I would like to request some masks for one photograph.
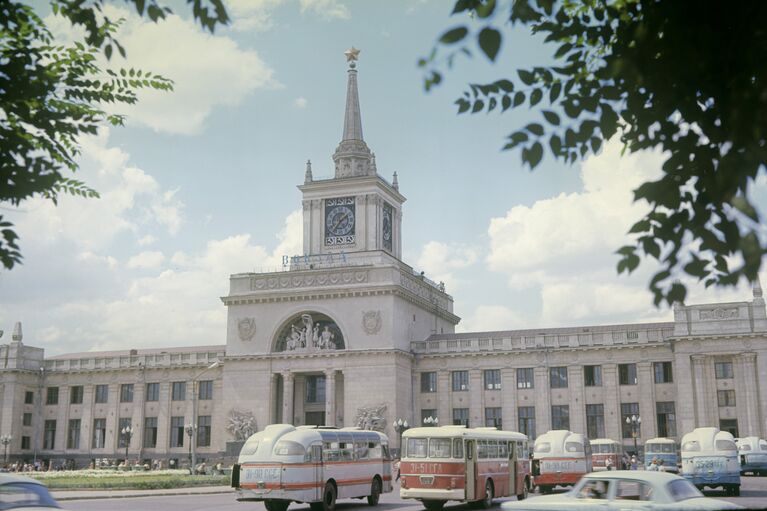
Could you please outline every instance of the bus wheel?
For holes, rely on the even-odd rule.
[[[520,501],[526,499],[528,496],[528,491],[529,493],[527,481],[523,481],[522,490],[521,494],[517,494],[517,500]]]
[[[376,506],[379,502],[380,496],[382,489],[381,480],[377,477],[375,477],[372,482],[371,487],[371,492],[367,499],[368,505],[372,506]]]
[[[740,496],[740,485],[734,485],[732,489],[734,490],[732,492],[733,496]]]
[[[440,511],[444,507],[445,501],[441,500],[423,500],[422,502],[426,510],[431,511]]]
[[[480,509],[488,509],[492,507],[494,495],[494,491],[493,484],[491,480],[486,481],[485,489],[484,498],[478,502]]]
[[[323,499],[321,503],[321,507],[317,506],[317,511],[334,511],[335,509],[337,492],[335,486],[331,482],[327,482],[324,489],[323,494]]]
[[[289,506],[290,502],[286,500],[278,500],[271,499],[263,501],[267,511],[286,511]]]

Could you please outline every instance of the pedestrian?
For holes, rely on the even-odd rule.
[[[401,461],[397,459],[396,466],[397,473],[395,481],[399,481],[400,480],[401,472]]]
[[[648,471],[658,471],[658,462],[657,458],[653,458],[650,464],[647,468]]]
[[[630,460],[630,464],[631,470],[637,470],[637,459],[635,455],[632,455]]]
[[[611,471],[612,469],[612,461],[610,457],[607,457],[605,461],[605,464],[606,470]]]
[[[659,459],[658,462],[658,471],[663,472],[667,471],[666,470],[665,468],[663,459]]]

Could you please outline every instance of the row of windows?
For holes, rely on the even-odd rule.
[[[211,400],[213,396],[213,380],[198,381],[198,400]],[[94,402],[98,404],[107,403],[109,399],[109,386],[105,384],[99,384],[94,387]],[[186,399],[186,382],[173,382],[171,388],[171,400],[176,401],[182,401]],[[133,402],[134,396],[134,384],[121,384],[119,390],[119,401],[126,403]],[[70,404],[82,404],[84,397],[84,387],[80,385],[70,387]],[[146,383],[146,401],[159,401],[160,383]],[[57,405],[59,401],[59,387],[46,387],[46,405]],[[28,390],[25,395],[25,404],[34,404],[34,393]]]
[[[171,417],[170,447],[184,447],[184,437],[188,435],[184,421],[184,417]],[[146,417],[144,423],[143,448],[157,448],[158,417]],[[197,429],[197,447],[210,447],[211,437],[211,416],[198,416]],[[81,436],[81,419],[69,419],[68,424],[66,443],[66,449],[79,449]],[[91,448],[104,448],[106,444],[106,418],[98,418],[93,420],[93,435],[91,441]],[[43,450],[52,450],[56,448],[55,444],[57,425],[57,420],[44,420]],[[118,422],[118,448],[124,448],[128,445],[130,437],[122,432],[127,426],[131,426],[131,418],[120,418]],[[21,450],[29,449],[29,437],[22,437]]]
[[[675,402],[656,402],[656,420],[658,435],[663,437],[676,436]],[[590,438],[605,438],[604,404],[590,404],[585,407],[586,415],[586,435]],[[518,417],[517,430],[525,434],[533,440],[536,436],[535,406],[517,407]],[[551,429],[570,429],[570,405],[553,405],[551,409]],[[639,416],[639,403],[621,403],[621,425],[623,438],[632,438],[634,433],[631,424],[626,424],[626,419],[632,416]],[[501,407],[485,407],[485,415],[484,426],[503,429]],[[470,421],[469,408],[452,408],[452,424],[470,427]],[[422,421],[429,417],[437,417],[437,409],[421,409]],[[637,438],[641,436],[641,423],[636,429]]]
[[[638,383],[636,363],[618,364],[618,379],[620,385],[634,385]],[[549,384],[551,388],[568,388],[568,368],[563,366],[549,368]],[[673,371],[671,362],[654,362],[653,366],[655,383],[673,383]],[[584,367],[584,385],[588,387],[602,386],[602,365],[589,365]],[[469,391],[469,372],[465,370],[451,371],[451,391]],[[518,368],[516,371],[517,389],[534,389],[534,368]],[[501,370],[497,369],[483,370],[484,390],[501,390]],[[421,393],[437,392],[437,372],[422,372],[421,377]]]

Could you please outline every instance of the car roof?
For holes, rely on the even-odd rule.
[[[0,473],[0,484],[23,483],[32,483],[40,485],[45,486],[44,484],[37,480],[33,479],[29,477],[16,475],[9,473]]]
[[[584,475],[584,479],[628,479],[649,482],[649,483],[664,484],[676,480],[685,479],[677,475],[671,473],[658,471],[634,471],[624,470],[622,471],[613,471],[592,473]]]

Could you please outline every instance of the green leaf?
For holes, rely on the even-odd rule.
[[[513,101],[513,107],[516,107],[522,104],[525,100],[525,95],[522,91],[515,93]]]
[[[562,88],[561,82],[556,82],[551,85],[551,88],[549,94],[549,100],[553,105],[558,98],[561,92],[561,88]]]
[[[468,33],[468,29],[464,26],[458,26],[451,29],[446,32],[439,38],[439,42],[443,44],[453,44],[458,42],[465,38]]]
[[[543,136],[544,132],[544,130],[541,124],[535,123],[529,123],[525,128],[527,131],[537,136]]]
[[[541,89],[536,88],[532,92],[530,96],[530,107],[534,106],[539,103],[543,96],[543,93]]]
[[[479,99],[475,101],[472,109],[472,113],[476,113],[480,111],[484,108],[484,101],[480,99]]]
[[[484,27],[478,36],[478,44],[489,60],[494,61],[500,49],[502,38],[501,33],[496,29],[489,27]]]
[[[539,142],[535,142],[530,148],[527,157],[527,162],[530,166],[531,170],[535,168],[540,162],[542,158],[543,154],[543,145]]]
[[[502,112],[504,112],[511,107],[511,97],[508,95],[504,95],[502,98]]]
[[[535,80],[535,75],[531,72],[520,68],[517,72],[522,82],[526,85],[532,85]]]
[[[551,124],[555,126],[557,126],[560,124],[560,120],[559,116],[555,112],[548,110],[543,110],[542,112],[545,119]]]

